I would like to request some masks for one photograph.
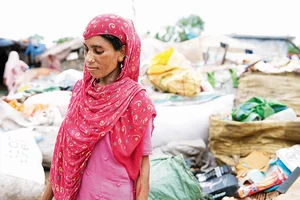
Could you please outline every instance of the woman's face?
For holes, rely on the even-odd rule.
[[[120,68],[117,62],[122,62],[125,56],[125,46],[122,47],[121,50],[116,51],[111,43],[102,37],[100,36],[95,36],[88,39],[84,41],[84,54],[85,58],[86,68],[94,78],[102,80],[108,79],[113,82],[118,77],[120,72]]]

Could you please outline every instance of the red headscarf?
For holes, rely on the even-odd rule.
[[[113,153],[116,159],[124,165],[131,179],[136,181],[139,173],[142,158],[143,146],[141,142],[147,127],[149,120],[156,116],[154,105],[144,89],[137,82],[139,73],[140,55],[140,40],[131,21],[112,14],[98,15],[90,21],[83,35],[85,39],[104,34],[109,34],[118,37],[122,43],[126,45],[126,55],[121,73],[115,82],[106,86],[99,86],[88,71],[84,69],[84,78],[75,84],[71,100],[68,111],[59,131],[55,146],[51,168],[50,179],[55,198],[56,200],[67,199],[75,199],[79,188],[84,170],[88,160],[93,152],[96,143],[107,134],[109,133]]]

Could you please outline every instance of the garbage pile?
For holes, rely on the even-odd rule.
[[[260,55],[246,53],[247,48],[254,46],[244,44],[222,37],[215,41],[213,37],[204,38],[200,37],[178,44],[156,42],[144,40],[139,81],[141,85],[145,87],[156,107],[157,113],[152,139],[153,153],[150,158],[151,170],[149,199],[267,199],[267,195],[273,195],[273,199],[295,199],[299,197],[300,153],[300,95],[300,61],[283,56],[266,62]],[[44,190],[48,172],[51,165],[53,149],[58,131],[67,111],[74,84],[83,76],[81,59],[72,63],[77,65],[72,69],[69,61],[67,68],[62,61],[60,71],[47,67],[26,68],[12,79],[8,93],[0,99],[0,189],[0,199],[39,199]],[[67,56],[79,47],[74,42],[64,46],[65,52],[58,48],[41,55],[44,60],[53,54]],[[215,47],[224,38],[232,46]]]

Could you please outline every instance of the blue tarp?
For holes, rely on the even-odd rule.
[[[0,47],[3,47],[12,45],[14,42],[12,40],[8,40],[3,38],[0,38]]]
[[[26,50],[25,50],[24,54],[27,55],[30,53],[31,54],[31,58],[33,59],[38,55],[42,54],[46,49],[46,48],[45,44],[42,44],[38,43],[35,47],[30,41],[29,43]]]

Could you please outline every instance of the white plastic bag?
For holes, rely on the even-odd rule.
[[[43,155],[43,166],[51,168],[50,167],[53,153],[57,135],[60,127],[58,126],[35,126],[33,131],[32,131],[35,137],[41,139],[37,143]]]
[[[152,143],[153,147],[157,147],[166,144],[171,141],[202,139],[207,142],[209,133],[209,119],[210,115],[215,114],[227,113],[231,112],[233,107],[234,101],[234,95],[230,94],[231,95],[225,95],[204,103],[192,105],[170,106],[156,106],[157,114],[154,122],[155,126],[152,137]]]
[[[45,186],[45,175],[44,170],[41,164],[42,162],[42,155],[40,150],[36,143],[34,138],[31,132],[33,130],[30,128],[24,128],[0,134],[0,200],[34,200],[40,198]]]
[[[298,167],[300,167],[300,145],[298,144],[296,145],[291,146],[293,147],[283,148],[282,148],[276,151],[276,154],[278,157],[285,165],[291,172],[295,170]]]
[[[56,76],[54,81],[59,87],[66,88],[70,87],[73,88],[73,87],[78,80],[83,78],[83,72],[77,70],[71,69],[69,69],[62,72]]]
[[[292,108],[288,108],[288,109],[281,111],[270,116],[264,119],[264,121],[272,121],[270,120],[277,121],[293,121],[297,120],[297,116],[295,112]]]
[[[70,91],[54,91],[50,92],[47,92],[34,95],[30,97],[24,101],[24,105],[44,104],[48,104],[51,106],[57,106],[60,110],[62,116],[64,116],[67,111],[68,106],[71,98],[72,92]]]
[[[12,107],[7,103],[4,101],[0,99],[0,128],[6,131],[14,130],[17,129],[34,125],[30,120],[26,118],[23,114]]]

